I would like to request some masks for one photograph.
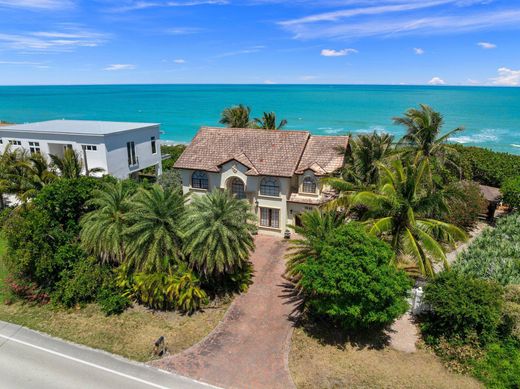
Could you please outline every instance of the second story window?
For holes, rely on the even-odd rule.
[[[127,142],[128,166],[133,166],[137,165],[137,159],[135,147],[135,142],[131,141],[133,142]]]
[[[308,176],[304,178],[302,188],[302,192],[307,193],[316,193],[317,186],[316,185],[316,181],[311,177]]]
[[[207,190],[209,186],[208,176],[206,172],[201,171],[197,171],[192,174],[192,187],[195,188],[201,189],[205,189]]]
[[[31,154],[40,153],[40,143],[38,142],[29,142],[29,146],[30,152]]]
[[[279,181],[275,178],[271,177],[267,177],[263,179],[262,180],[260,184],[260,193],[261,195],[272,196],[279,196],[280,192],[280,188]]]
[[[9,140],[9,143],[12,144],[10,145],[21,146],[21,141],[17,140]]]
[[[151,146],[152,154],[156,154],[157,152],[156,139],[155,137],[151,137]]]
[[[97,151],[97,146],[95,145],[83,145],[83,149],[89,151]]]

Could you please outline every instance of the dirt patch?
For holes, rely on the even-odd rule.
[[[447,371],[435,355],[423,349],[418,349],[413,353],[400,352],[390,348],[388,344],[390,340],[387,335],[362,334],[349,339],[340,335],[338,330],[323,328],[309,328],[297,327],[293,334],[289,364],[293,380],[298,388],[458,388],[477,388],[482,387],[477,381],[469,377],[453,374]]]

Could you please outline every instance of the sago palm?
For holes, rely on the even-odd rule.
[[[333,230],[340,226],[344,221],[344,216],[336,212],[326,212],[317,209],[300,214],[301,226],[295,226],[294,230],[300,237],[291,240],[286,257],[287,262],[286,267],[285,277],[294,283],[298,290],[301,277],[298,267],[311,258],[315,258],[319,257],[323,243]]]
[[[81,221],[81,242],[85,250],[100,258],[103,262],[109,262],[122,263],[125,257],[125,243],[126,215],[130,208],[130,190],[121,180],[116,183],[105,183],[102,188],[93,191],[92,199],[86,204],[94,208],[94,210],[84,215]]]
[[[179,193],[166,190],[156,184],[149,189],[140,188],[132,199],[127,217],[129,227],[125,231],[127,246],[126,254],[130,267],[139,271],[156,272],[165,271],[182,258],[182,248],[180,222],[183,217],[185,198]]]
[[[247,201],[234,198],[228,191],[215,190],[204,196],[194,196],[190,205],[183,224],[185,235],[185,254],[189,256],[189,263],[202,274],[219,276],[226,273],[231,274],[247,265],[250,253],[254,248],[254,242],[252,234],[257,228],[252,223],[257,219],[250,211],[250,207]]]
[[[418,166],[408,162],[404,167],[401,160],[395,160],[390,168],[381,164],[382,174],[382,181],[380,187],[374,191],[365,191],[355,194],[352,199],[352,205],[364,205],[368,210],[363,214],[363,219],[369,228],[369,232],[388,241],[396,252],[398,259],[404,259],[408,256],[413,259],[421,274],[430,277],[434,275],[434,263],[441,261],[444,267],[448,266],[443,244],[450,244],[459,240],[467,240],[466,234],[456,226],[431,218],[424,216],[430,214],[432,209],[439,208],[445,200],[437,192],[434,196],[425,183],[425,175],[426,161],[420,162]]]
[[[287,119],[282,119],[277,126],[276,114],[273,112],[264,112],[262,118],[255,118],[254,121],[255,124],[258,128],[263,129],[276,130],[281,129],[287,125]]]
[[[239,105],[226,108],[221,114],[221,118],[219,122],[225,125],[230,128],[251,128],[252,124],[250,117],[251,109],[243,104],[239,104]]]

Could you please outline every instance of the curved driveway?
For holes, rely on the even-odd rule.
[[[154,362],[155,366],[225,388],[294,388],[288,369],[288,356],[292,327],[292,318],[297,302],[289,285],[282,277],[284,266],[283,258],[287,244],[279,238],[259,235],[255,238],[256,249],[251,258],[255,269],[254,282],[247,293],[236,298],[223,320],[211,334],[198,344],[179,354]]]

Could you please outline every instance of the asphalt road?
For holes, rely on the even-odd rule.
[[[180,376],[168,373],[143,364],[135,363],[104,352],[68,343],[19,326],[0,321],[0,388],[24,388],[53,389],[94,388],[98,389],[111,388],[137,389],[166,388],[209,389],[215,387]]]

